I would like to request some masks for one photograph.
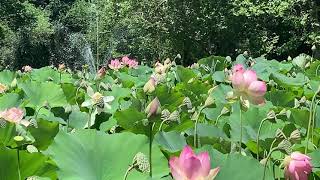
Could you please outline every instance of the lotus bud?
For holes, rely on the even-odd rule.
[[[157,83],[156,84],[156,79],[153,77],[151,77],[148,82],[144,85],[143,89],[145,93],[151,93],[155,91],[155,87]]]
[[[290,61],[292,61],[292,57],[290,56],[288,56],[287,60]]]
[[[146,113],[148,118],[154,115],[160,114],[161,112],[161,106],[159,101],[157,97],[147,106],[146,110],[145,108],[145,113]]]
[[[210,96],[209,95],[205,102],[204,106],[207,107],[213,104],[214,104],[214,99]]]
[[[99,79],[103,78],[106,74],[106,70],[105,67],[103,67],[99,69],[97,73],[97,78]]]
[[[231,63],[232,61],[231,57],[229,56],[227,56],[226,59],[227,62]]]
[[[289,119],[291,116],[291,111],[289,110],[287,110],[286,113],[287,118]]]
[[[15,78],[14,77],[13,81],[12,81],[10,86],[13,88],[17,86],[17,79]]]
[[[293,131],[290,135],[289,139],[295,141],[299,141],[301,138],[300,131],[297,129]]]
[[[300,107],[300,104],[299,99],[298,101],[295,97],[294,102],[294,108],[296,108]]]
[[[180,54],[177,54],[176,58],[179,59],[181,59],[182,58]]]
[[[249,54],[248,51],[244,51],[243,55],[247,57],[248,57]]]
[[[315,45],[313,45],[311,49],[313,51],[315,51],[317,49]]]
[[[133,161],[135,162],[133,163],[137,169],[137,170],[143,172],[141,173],[146,173],[150,172],[150,166],[149,161],[146,155],[140,152],[136,154]]]
[[[282,140],[278,145],[277,148],[281,150],[283,150],[288,154],[290,154],[292,152],[291,147],[291,143],[286,139]]]
[[[66,67],[64,63],[58,65],[58,69],[59,71],[63,71]]]
[[[265,165],[267,163],[267,159],[265,158],[261,160],[260,159],[260,164]]]

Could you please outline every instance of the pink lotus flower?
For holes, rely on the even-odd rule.
[[[24,66],[23,65],[22,70],[25,72],[30,72],[34,69],[30,66],[28,65]]]
[[[137,61],[132,59],[133,60],[129,60],[128,63],[129,68],[137,68],[138,66],[138,62]]]
[[[0,83],[0,94],[4,93],[7,89],[7,86],[4,85]]]
[[[245,99],[250,101],[251,103],[256,104],[263,104],[265,100],[263,96],[265,95],[267,88],[265,82],[261,81],[260,82],[257,78],[256,72],[252,70],[244,70],[243,66],[238,64],[239,65],[234,66],[231,77],[232,85],[235,91],[235,93],[241,96]]]
[[[24,112],[19,108],[14,107],[9,109],[8,109],[2,112],[0,112],[0,118],[4,119],[6,121],[17,124],[21,124],[27,127],[30,123],[29,121],[25,120],[23,120],[24,114]]]
[[[169,162],[172,175],[175,180],[213,180],[219,172],[220,168],[218,167],[214,169],[211,169],[210,158],[208,152],[204,152],[197,155],[195,154],[194,153],[190,146],[186,146],[183,150],[180,155],[180,157],[172,157]]]
[[[312,166],[310,162],[311,158],[299,152],[294,152],[289,156],[288,156],[284,159],[285,171],[285,176],[286,180],[308,180],[308,176],[311,172],[312,170]]]
[[[132,60],[127,56],[123,56],[121,60],[121,61],[124,65],[128,65],[130,60]]]
[[[118,70],[122,68],[123,66],[121,62],[117,59],[113,60],[112,59],[109,65],[108,64],[109,68],[110,68],[117,71]]]
[[[59,71],[63,71],[66,67],[64,63],[58,65],[58,69]]]

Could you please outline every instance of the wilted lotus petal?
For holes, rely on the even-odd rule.
[[[7,86],[4,85],[0,83],[0,94],[4,93],[7,89]]]
[[[169,162],[172,175],[175,180],[213,180],[219,172],[220,168],[211,169],[210,158],[208,152],[204,152],[197,155],[195,154],[194,153],[190,146],[186,146],[183,150],[180,155],[180,157],[172,157]]]

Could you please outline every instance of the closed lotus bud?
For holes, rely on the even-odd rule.
[[[290,56],[288,56],[287,60],[290,61],[292,61],[292,57]]]
[[[62,71],[62,69],[63,71],[66,67],[64,63],[58,65],[58,70]]]
[[[180,54],[177,54],[176,58],[179,59],[181,59],[182,58]]]
[[[247,57],[249,55],[248,51],[244,51],[243,55]]]
[[[300,133],[301,132],[297,129],[293,131],[290,135],[289,139],[295,141],[299,141],[301,137]]]
[[[261,160],[260,159],[260,164],[265,165],[267,163],[267,159],[265,158]]]
[[[315,51],[317,49],[315,45],[313,45],[311,49],[313,51]]]
[[[230,56],[227,56],[226,59],[226,61],[230,63],[232,60]]]
[[[145,113],[146,113],[148,118],[154,115],[160,114],[161,112],[161,106],[159,101],[157,97],[147,106],[146,110],[145,108]]]
[[[143,89],[145,93],[151,93],[155,91],[156,81],[154,77],[151,77],[148,82],[144,85]]]
[[[13,88],[17,86],[17,79],[15,78],[14,77],[13,81],[12,81],[10,86]]]
[[[278,145],[277,148],[281,150],[283,150],[288,154],[290,154],[292,152],[291,147],[292,146],[290,142],[286,139],[282,140]]]
[[[146,155],[140,152],[136,154],[133,161],[135,162],[133,163],[138,171],[143,172],[141,173],[146,173],[150,172],[150,166],[149,161]]]
[[[205,102],[204,106],[207,107],[213,104],[214,104],[214,99],[210,96],[209,95]]]

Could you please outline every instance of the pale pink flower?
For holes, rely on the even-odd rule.
[[[242,65],[237,65],[232,70],[233,74],[231,76],[232,85],[235,91],[235,93],[250,101],[251,103],[256,104],[263,104],[265,100],[263,96],[264,96],[267,90],[267,87],[265,83],[266,82],[260,81],[258,79],[255,71],[251,70],[244,70]]]
[[[211,169],[210,157],[208,153],[209,152],[203,152],[197,155],[195,154],[194,153],[190,146],[186,146],[183,150],[180,155],[180,157],[171,157],[169,163],[172,175],[175,180],[213,180],[219,172],[220,168],[218,167],[214,169]]]
[[[132,60],[127,56],[123,56],[121,59],[121,61],[123,64],[124,65],[128,65],[130,60]]]
[[[135,70],[138,66],[138,62],[136,60],[132,59],[133,60],[129,60],[128,63],[129,68],[135,68]]]
[[[8,87],[0,83],[0,94],[4,93],[8,88],[6,88]]]
[[[285,171],[285,176],[286,180],[308,180],[308,176],[311,172],[312,171],[311,158],[299,152],[294,152],[289,156],[288,156],[284,159]]]
[[[153,76],[152,75],[148,82],[144,85],[143,89],[145,93],[151,93],[156,90],[155,89],[155,88],[157,84],[157,81],[155,77]]]
[[[27,127],[30,123],[29,121],[25,120],[23,120],[24,114],[23,110],[22,110],[19,108],[14,107],[9,109],[8,109],[2,112],[0,112],[0,118],[4,119],[6,121],[17,124],[21,124]]]
[[[113,60],[112,59],[109,65],[108,65],[110,69],[117,70],[121,69],[123,66],[121,62],[117,59]]]
[[[23,65],[22,70],[25,72],[30,72],[34,69],[30,66],[28,65],[24,66]]]
[[[147,107],[145,110],[145,114],[146,113],[148,118],[154,115],[161,113],[161,105],[157,97],[156,98],[155,97]]]
[[[66,67],[64,63],[58,65],[58,70],[63,71]]]

